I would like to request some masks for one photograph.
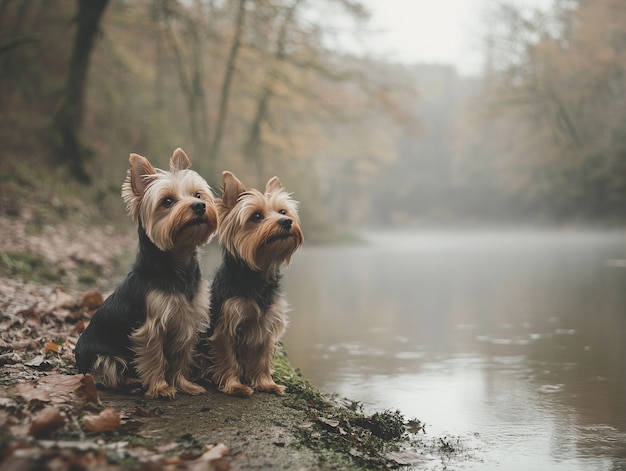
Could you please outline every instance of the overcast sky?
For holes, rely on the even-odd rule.
[[[482,71],[484,48],[482,41],[486,23],[485,14],[498,0],[362,0],[372,13],[369,27],[375,34],[367,36],[361,45],[367,52],[376,57],[383,57],[391,61],[411,63],[424,62],[454,64],[462,75],[477,75]],[[533,6],[544,8],[553,2],[549,0],[515,0],[513,4]]]

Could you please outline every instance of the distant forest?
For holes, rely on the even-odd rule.
[[[491,224],[624,225],[626,210],[626,3],[622,0],[555,0],[548,12],[519,7],[514,1],[497,1],[484,20],[485,69],[481,77],[460,77],[452,66],[433,64],[401,65],[342,52],[336,48],[338,34],[366,34],[368,12],[358,0],[56,0],[52,1],[0,0],[0,212],[15,215],[31,210],[33,201],[64,219],[87,206],[93,219],[124,218],[119,191],[131,152],[141,153],[163,167],[175,147],[185,148],[198,172],[219,189],[221,170],[231,170],[250,186],[258,185],[277,174],[301,205],[304,226],[312,240],[333,230],[366,226],[402,227],[457,226]]]

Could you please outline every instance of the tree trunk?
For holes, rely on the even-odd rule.
[[[241,43],[243,33],[246,8],[246,0],[240,0],[236,20],[234,36],[221,89],[220,103],[213,140],[209,155],[210,162],[214,167],[217,160],[228,110],[228,100],[235,70],[236,62]]]
[[[207,108],[207,99],[205,89],[204,60],[206,60],[206,27],[203,20],[208,14],[203,11],[203,2],[195,2],[196,10],[194,14],[188,16],[178,15],[172,7],[177,3],[171,0],[161,1],[159,8],[165,36],[173,53],[180,85],[187,107],[191,138],[193,145],[193,154],[198,155],[207,154],[209,146],[210,123]],[[182,21],[182,28],[176,28],[173,21]],[[206,174],[211,174],[210,169]],[[182,36],[176,33],[181,32]]]
[[[255,114],[253,118],[248,132],[248,136],[244,145],[244,154],[252,161],[256,163],[257,171],[259,178],[263,178],[264,169],[265,165],[263,151],[262,123],[268,120],[269,108],[269,104],[274,94],[274,84],[277,79],[279,70],[286,58],[286,54],[288,34],[288,30],[291,24],[294,19],[296,10],[303,0],[295,0],[287,9],[280,27],[279,33],[276,41],[275,50],[266,76],[266,80],[262,88],[258,97]]]
[[[83,145],[79,135],[83,120],[84,110],[84,100],[90,56],[93,49],[100,21],[109,0],[78,0],[77,27],[66,86],[54,116],[53,127],[55,150],[56,157],[61,162],[67,164],[74,178],[81,182],[88,183],[90,179],[85,167],[85,162],[91,151]]]

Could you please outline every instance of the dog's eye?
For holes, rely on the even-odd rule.
[[[280,209],[278,212],[280,213],[278,214],[285,215],[287,214],[287,210],[285,209]]]
[[[174,199],[170,197],[167,197],[162,200],[161,205],[165,208],[170,208],[174,203]]]
[[[201,199],[202,198],[202,194],[200,192],[196,192],[194,196],[199,199]]]
[[[256,212],[251,216],[250,221],[257,223],[262,221],[263,219],[263,214],[259,212]]]

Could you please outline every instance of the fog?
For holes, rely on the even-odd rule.
[[[363,401],[367,408],[396,409],[427,422],[435,434],[454,434],[484,454],[463,468],[519,463],[520,469],[624,469],[626,382],[624,377],[626,248],[626,3],[622,0],[453,1],[448,15],[438,2],[412,0],[413,7],[438,3],[413,22],[408,8],[396,29],[458,25],[460,13],[477,4],[471,31],[476,35],[463,46],[484,59],[471,75],[446,53],[445,35],[431,35],[432,45],[412,35],[387,34],[400,39],[395,51],[434,52],[432,57],[393,54],[379,29],[382,10],[398,2],[327,0],[123,1],[40,2],[0,1],[0,209],[8,221],[18,217],[34,232],[44,232],[48,224],[85,225],[104,231],[127,230],[135,244],[135,232],[119,195],[131,152],[147,156],[157,167],[165,168],[174,148],[182,147],[219,197],[223,170],[233,171],[246,186],[260,188],[275,174],[298,202],[306,242],[284,275],[292,321],[285,340],[292,363],[319,387]],[[204,261],[208,278],[219,261],[218,243],[212,243]],[[346,33],[358,47],[345,48]]]
[[[69,178],[90,186],[95,204],[110,217],[125,217],[118,195],[130,151],[146,155],[162,167],[175,147],[185,148],[198,170],[219,194],[222,170],[231,170],[247,185],[259,187],[276,174],[301,204],[302,218],[311,242],[332,240],[332,235],[364,227],[582,226],[622,226],[626,198],[626,113],[623,75],[626,68],[625,10],[619,0],[597,0],[586,2],[481,2],[473,12],[470,31],[464,31],[465,46],[484,58],[480,70],[468,77],[458,59],[449,64],[442,38],[433,33],[431,52],[441,51],[438,62],[415,63],[390,51],[420,51],[411,35],[390,42],[394,35],[379,28],[381,20],[394,21],[367,2],[246,1],[181,2],[177,14],[164,2],[102,2],[95,24],[86,22],[74,31],[66,28],[76,6],[54,10],[32,2],[3,2],[0,100],[2,136],[7,145],[1,159],[16,181],[37,179],[43,164],[66,172]],[[433,30],[442,19],[442,8],[421,11]],[[348,36],[360,41],[361,48],[342,48],[339,38]],[[459,24],[466,5],[450,15],[449,27]],[[96,41],[98,28],[107,33],[105,41]],[[449,40],[459,43],[459,30]]]

